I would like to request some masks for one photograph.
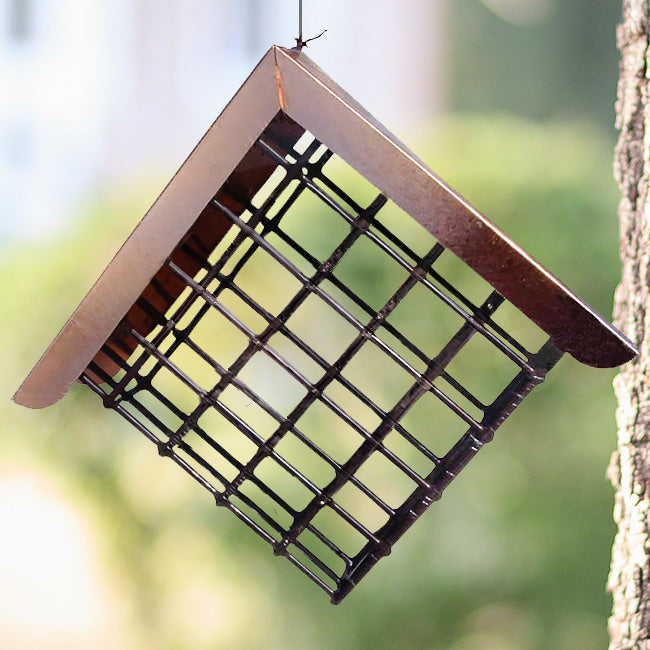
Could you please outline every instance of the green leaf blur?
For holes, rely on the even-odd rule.
[[[207,494],[97,400],[88,390],[76,385],[58,405],[36,413],[3,402],[0,445],[3,467],[38,473],[90,524],[98,569],[117,622],[105,647],[175,649],[284,648],[487,650],[548,650],[605,647],[609,600],[605,588],[613,533],[611,489],[604,476],[609,456],[615,445],[614,402],[610,385],[615,372],[589,369],[566,357],[443,496],[340,606],[332,608],[324,594],[286,561],[274,558],[269,548],[229,513],[216,510]],[[617,259],[616,192],[609,170],[613,142],[579,124],[535,124],[507,115],[449,117],[411,147],[441,176],[594,307],[608,316],[619,271]],[[17,248],[0,260],[0,280],[3,290],[0,342],[4,351],[3,394],[8,397],[82,297],[153,196],[154,189],[104,197],[80,215],[77,226],[53,241]],[[366,266],[350,269],[359,282],[373,283],[378,271]]]

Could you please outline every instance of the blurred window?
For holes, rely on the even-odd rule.
[[[32,5],[31,0],[10,0],[9,7],[9,21],[8,19],[9,34],[12,40],[18,42],[22,42],[28,40],[31,30],[31,15]]]
[[[261,33],[262,29],[261,20],[262,9],[260,0],[245,0],[245,5],[244,9],[245,15],[244,19],[245,21],[245,43],[248,53],[255,54],[261,39]]]

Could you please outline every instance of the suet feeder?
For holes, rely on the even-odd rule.
[[[76,380],[85,385],[212,494],[217,504],[228,509],[327,592],[335,604],[341,601],[434,501],[564,354],[596,367],[618,366],[636,356],[634,346],[442,181],[300,51],[272,47],[221,114],[105,270],[17,392],[15,402],[37,409],[57,402]],[[358,281],[359,269],[367,255],[388,269],[380,285]],[[345,164],[372,185],[375,197],[357,197],[349,173],[337,174]],[[477,394],[473,378],[489,372],[492,395]],[[392,384],[391,398],[372,392],[375,374]],[[425,401],[429,410],[415,431],[407,416]],[[483,294],[460,280],[470,274],[482,279]],[[400,316],[407,304],[418,325],[410,328]],[[504,310],[521,318],[510,330],[511,318],[498,318]],[[504,371],[480,366],[488,356]],[[330,333],[336,345],[321,345]]]

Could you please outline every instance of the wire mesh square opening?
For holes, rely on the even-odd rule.
[[[268,126],[194,224],[81,378],[102,397],[106,407],[116,410],[209,491],[218,506],[226,507],[328,593],[334,603],[341,600],[440,494],[561,354],[548,342],[530,350],[494,319],[505,299],[384,196],[363,181],[342,160],[281,112]],[[481,382],[479,368],[490,378]]]

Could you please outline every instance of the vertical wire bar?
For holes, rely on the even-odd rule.
[[[258,338],[262,342],[266,342],[271,335],[277,332],[283,327],[290,316],[315,288],[328,276],[344,254],[369,226],[376,213],[386,202],[386,198],[380,195],[369,208],[358,216],[356,226],[346,237],[325,262],[322,263],[314,275],[306,281],[296,295],[275,319],[269,324]],[[303,399],[276,431],[250,462],[245,471],[251,472],[287,431],[292,424],[301,416],[322,391],[318,383],[307,397]],[[255,342],[250,342],[249,347],[258,347]],[[232,484],[237,487],[237,478]],[[236,366],[234,374],[241,368]],[[220,208],[227,210],[224,205]]]
[[[337,475],[323,490],[322,495],[316,498],[303,510],[299,519],[295,521],[287,535],[280,543],[285,548],[299,535],[322,507],[323,502],[329,502],[334,494],[340,489],[374,451],[393,428],[395,422],[399,421],[404,414],[428,389],[417,380],[386,416],[373,433],[371,440],[366,440],[345,464]],[[447,345],[430,363],[422,377],[432,383],[441,373],[451,360],[477,331],[468,323],[464,323],[456,334]],[[484,312],[486,317],[492,314],[504,300],[497,292],[493,292],[479,309],[477,315]]]
[[[263,220],[267,220],[272,226],[262,231],[262,237],[272,231],[274,224],[278,222],[296,201],[305,189],[304,184],[300,183],[275,216],[269,220],[266,215],[276,202],[284,190],[293,180],[300,180],[303,166],[321,145],[314,139],[306,149],[302,155],[298,156],[294,164],[285,166],[286,174],[258,209],[253,210],[248,224],[254,227]],[[240,231],[228,248],[216,263],[210,267],[205,277],[201,280],[200,285],[205,288],[218,276],[225,265],[232,257],[243,243],[247,241],[245,234]],[[227,277],[233,280],[260,245],[253,241],[229,273]],[[203,316],[210,309],[210,305],[204,304],[183,331],[188,335],[192,332]],[[168,356],[172,354],[182,342],[182,337],[177,337],[171,344],[166,352]],[[316,164],[316,168],[320,168],[332,153],[328,150],[323,153]],[[177,322],[191,305],[181,314],[175,314],[169,319]],[[152,378],[158,372],[158,366],[151,371]],[[193,292],[190,297],[193,301],[198,297]],[[222,290],[220,286],[214,296],[217,297]],[[161,345],[162,341],[158,342],[154,341],[155,345]]]
[[[491,440],[496,430],[535,387],[543,381],[546,375],[564,354],[549,339],[533,358],[535,369],[533,374],[522,371],[517,375],[495,400],[483,423],[485,427],[483,432],[468,431],[454,446],[434,469],[427,478],[431,486],[429,490],[417,489],[405,502],[391,519],[377,533],[384,541],[384,547],[377,547],[369,543],[354,559],[354,565],[342,578],[339,588],[332,598],[334,604],[339,603],[352,589],[387,552],[423,513],[436,501],[440,499],[444,490],[485,444]]]
[[[386,201],[385,197],[380,196],[367,211],[359,215],[358,222],[356,226],[324,263],[319,268],[313,276],[305,281],[296,295],[275,319],[264,330],[258,337],[253,335],[246,348],[231,365],[228,372],[204,398],[167,444],[170,448],[180,439],[184,436],[205,411],[209,408],[230,383],[231,377],[236,376],[257,350],[262,349],[267,340],[280,329],[323,279],[325,279],[347,250],[369,225],[371,219]],[[229,210],[214,198],[212,203],[225,214],[231,214]],[[176,267],[170,263],[170,267],[173,271]]]

